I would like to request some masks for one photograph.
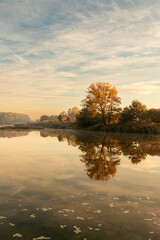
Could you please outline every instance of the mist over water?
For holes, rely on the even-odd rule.
[[[102,240],[106,239],[113,240],[126,240],[130,239],[139,240],[149,239],[156,240],[160,238],[160,141],[159,136],[128,135],[120,134],[108,135],[104,133],[89,132],[65,130],[44,130],[35,132],[21,131],[0,131],[0,144],[1,148],[0,155],[0,239],[23,239],[27,240],[34,239],[65,239]]]

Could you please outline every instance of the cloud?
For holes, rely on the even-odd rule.
[[[141,95],[149,95],[155,93],[160,93],[160,80],[156,81],[147,82],[141,82],[133,83],[130,85],[124,85],[119,87],[120,90],[122,91],[134,93]]]
[[[160,18],[160,2],[155,0],[151,3],[149,0],[133,1],[123,1],[85,0],[85,8],[83,1],[75,1],[71,0],[61,1],[42,0],[36,1],[16,0],[13,5],[10,0],[5,0],[0,2],[0,70],[1,77],[0,84],[2,92],[10,92],[6,97],[10,98],[14,96],[20,99],[29,98],[33,100],[35,96],[41,99],[53,96],[52,102],[53,107],[57,105],[54,96],[61,96],[65,102],[66,98],[78,99],[83,98],[86,88],[91,82],[98,81],[111,81],[111,84],[116,85],[122,92],[129,91],[135,94],[144,94],[159,93],[158,77],[160,57],[160,45],[159,36],[160,28],[159,24]]]

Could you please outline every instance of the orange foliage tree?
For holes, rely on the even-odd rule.
[[[119,105],[121,102],[121,100],[119,96],[118,98],[118,93],[115,87],[113,87],[110,83],[106,82],[99,82],[95,83],[92,83],[89,87],[87,91],[87,95],[85,99],[82,102],[83,107],[87,108],[93,111],[98,115],[101,117],[102,123],[104,125],[110,125],[111,121],[117,116],[120,111]]]

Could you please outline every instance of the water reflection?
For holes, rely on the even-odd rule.
[[[159,161],[160,151],[160,141],[158,137],[141,137],[129,135],[114,135],[110,136],[103,133],[89,133],[80,131],[44,130],[43,131],[23,132],[10,131],[1,133],[0,143],[1,147],[0,156],[0,239],[8,240],[22,236],[24,240],[33,239],[70,239],[104,240],[102,239],[117,240],[124,239],[122,240],[135,239],[139,240],[150,239],[155,240],[160,239],[159,226],[160,228],[160,210],[159,206],[160,198],[160,177],[159,173],[160,165]],[[104,181],[92,181],[89,179],[98,180]],[[14,138],[16,136],[22,136]]]
[[[79,145],[79,149],[84,153],[80,155],[80,158],[83,163],[85,163],[87,176],[88,175],[91,179],[99,180],[103,180],[107,181],[110,177],[115,175],[117,166],[120,164],[120,159],[119,157],[121,153],[120,150],[116,144],[117,141],[112,139],[108,139],[104,136],[101,141],[96,143],[83,142]]]
[[[80,154],[80,158],[81,162],[85,163],[86,173],[91,179],[99,180],[103,180],[107,181],[111,177],[115,175],[117,170],[117,166],[120,165],[120,156],[122,155],[126,156],[130,160],[132,164],[137,164],[146,159],[147,155],[156,156],[160,156],[160,141],[158,137],[154,136],[148,136],[146,139],[146,136],[132,136],[126,138],[125,135],[117,136],[119,135],[113,136],[106,136],[103,134],[89,133],[87,137],[83,132],[79,133],[72,131],[66,132],[62,131],[42,131],[40,133],[41,137],[58,137],[59,142],[66,141],[70,145],[77,147],[81,150],[82,154]]]
[[[11,131],[13,130],[9,131],[5,130],[0,130],[0,138],[9,138],[18,137],[27,136],[29,133],[29,131],[20,131],[22,130],[18,131],[13,131],[15,130]]]
[[[51,137],[57,138],[59,142],[66,142],[70,145],[78,148],[81,152],[80,156],[80,161],[85,164],[85,171],[87,175],[90,179],[108,181],[110,177],[114,177],[117,171],[117,168],[120,164],[122,155],[127,157],[131,162],[133,164],[138,164],[146,159],[148,155],[153,156],[160,156],[160,141],[158,136],[156,136],[130,135],[126,137],[126,135],[107,135],[104,133],[87,132],[87,136],[84,131],[61,130],[44,130],[40,132],[40,136],[44,138]],[[27,136],[29,133],[29,131],[0,131],[0,137],[6,137],[8,138],[21,136]]]

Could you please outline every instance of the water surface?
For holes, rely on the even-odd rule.
[[[103,133],[91,133],[79,131],[55,130],[48,131],[44,130],[35,132],[21,131],[0,131],[0,240],[21,239],[27,240],[38,239],[69,240],[73,239],[92,240],[146,240],[156,240],[160,239],[160,141],[159,136],[117,135],[107,135]]]

